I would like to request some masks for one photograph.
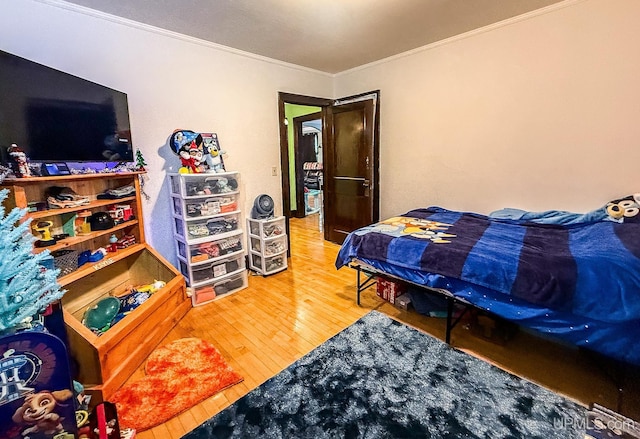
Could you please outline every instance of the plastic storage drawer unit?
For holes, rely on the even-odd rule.
[[[286,220],[284,216],[270,219],[257,219],[247,218],[248,241],[249,255],[249,268],[254,271],[265,276],[279,272],[287,268],[287,256],[288,244],[286,232]]]
[[[192,305],[196,307],[230,294],[248,286],[245,253],[245,240],[243,228],[241,223],[243,216],[240,209],[243,201],[240,185],[240,175],[236,171],[212,174],[205,173],[195,174],[169,174],[169,188],[173,213],[174,235],[179,270],[190,288]]]

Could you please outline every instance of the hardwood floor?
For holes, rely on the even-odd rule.
[[[210,398],[156,428],[136,434],[139,439],[168,439],[179,438],[271,377],[373,309],[377,310],[444,340],[444,319],[428,318],[411,310],[403,311],[379,299],[372,287],[363,294],[361,307],[355,304],[355,271],[345,268],[336,271],[334,264],[339,246],[323,240],[317,224],[318,214],[306,218],[291,220],[291,256],[287,270],[268,277],[250,276],[248,288],[230,296],[201,307],[193,308],[168,335],[161,345],[183,337],[198,337],[212,342],[235,369],[244,376],[244,381]],[[462,325],[452,332],[452,343],[455,347],[491,362],[508,371],[588,405],[595,401],[612,408],[616,408],[617,392],[612,380],[597,365],[590,362],[579,352],[538,338],[520,330],[504,346],[486,339]],[[625,412],[636,419],[640,419],[640,387],[635,381],[625,397]],[[140,367],[129,380],[135,380],[145,374]]]

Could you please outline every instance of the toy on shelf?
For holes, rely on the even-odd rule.
[[[95,332],[105,332],[111,325],[112,321],[120,310],[120,300],[114,297],[110,296],[102,299],[88,309],[85,313],[83,321],[84,325]]]
[[[221,173],[225,172],[224,162],[222,157],[224,153],[221,148],[216,133],[198,133],[188,130],[175,130],[169,139],[169,145],[173,152],[180,157],[182,167],[179,169],[179,173]]]
[[[91,233],[91,226],[89,222],[89,217],[91,217],[92,213],[90,210],[85,210],[77,213],[74,224],[75,224],[75,233],[78,235],[86,235]]]
[[[179,156],[182,166],[178,173],[201,173],[205,169],[201,166],[204,156],[204,152],[202,144],[203,140],[201,135],[189,130],[177,130],[170,136],[169,143],[172,151]]]
[[[128,234],[121,237],[123,238],[118,239],[116,243],[115,244],[117,249],[123,249],[133,245],[136,243],[136,239],[134,235]]]
[[[109,252],[113,252],[117,251],[117,247],[116,244],[118,240],[118,238],[115,234],[111,234],[109,238],[109,244],[106,248],[107,251]]]
[[[121,435],[120,430],[116,406],[107,400],[98,404],[90,414],[89,417],[90,437],[97,439],[120,439]]]
[[[11,168],[15,176],[19,178],[26,178],[31,176],[31,172],[28,165],[28,161],[27,157],[25,153],[19,146],[14,143],[9,147],[7,151],[10,158],[10,162]]]
[[[201,135],[203,140],[205,156],[205,161],[207,168],[205,172],[216,173],[220,173],[225,172],[224,162],[222,156],[224,152],[221,148],[216,133],[202,133]]]
[[[115,205],[111,207],[108,211],[109,214],[114,221],[115,225],[134,219],[133,211],[130,205],[126,204],[118,204],[120,205]]]
[[[141,171],[146,171],[145,166],[147,166],[147,164],[140,150],[138,150],[140,149],[136,150],[136,170]]]
[[[166,285],[165,281],[154,280],[153,283],[127,287],[122,295],[114,296],[108,296],[101,299],[95,304],[87,309],[84,316],[83,324],[90,329],[97,335],[103,334],[117,323],[142,304],[154,294]]]
[[[46,221],[38,221],[34,226],[33,224],[33,229],[41,234],[42,238],[36,242],[36,247],[43,247],[50,246],[56,244],[56,240],[52,237],[51,233],[51,229],[53,225],[53,221]]]

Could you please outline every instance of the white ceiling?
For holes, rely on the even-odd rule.
[[[69,0],[69,2],[110,14],[248,52],[330,73],[337,73],[485,26],[556,3],[562,0]]]

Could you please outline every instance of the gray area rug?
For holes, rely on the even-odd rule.
[[[186,435],[184,439],[225,438],[534,438],[584,438],[585,431],[576,428],[585,418],[586,408],[561,396],[457,350],[432,337],[389,318],[379,312],[373,311]]]

